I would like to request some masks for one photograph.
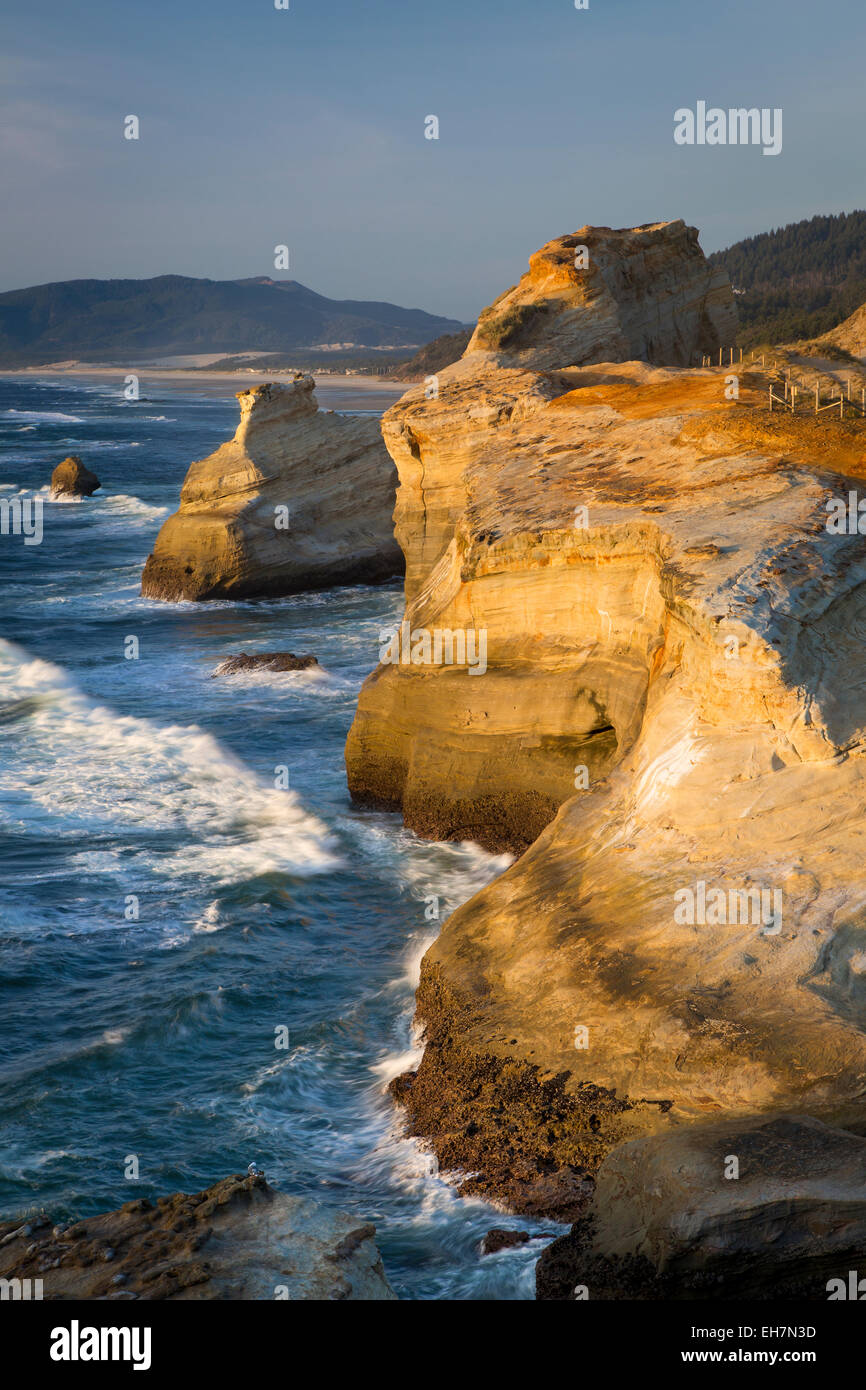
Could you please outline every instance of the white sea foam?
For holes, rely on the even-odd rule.
[[[220,903],[215,899],[208,906],[194,924],[193,930],[197,932],[212,933],[221,930],[224,924],[221,920]]]
[[[3,413],[7,417],[43,423],[86,423],[83,417],[52,411],[22,411],[14,409],[9,409]]]
[[[395,828],[391,816],[368,813],[363,817],[346,818],[340,823],[343,830],[361,842],[365,857],[384,878],[398,877],[419,901],[419,914],[423,917],[425,900],[435,896],[438,900],[438,922],[505,871],[514,862],[511,854],[491,854],[473,841],[438,842],[421,839],[405,828]]]
[[[0,639],[0,703],[33,699],[26,726],[14,725],[17,737],[0,770],[4,799],[0,808],[0,823],[14,825],[38,816],[48,832],[61,838],[104,835],[125,841],[124,865],[134,853],[138,866],[169,877],[196,874],[225,886],[267,873],[309,875],[333,869],[339,861],[327,827],[305,811],[294,791],[271,789],[212,737],[197,726],[160,726],[153,721],[123,716],[86,698],[58,666],[30,657],[20,649]]]
[[[48,484],[35,489],[19,488],[13,483],[0,484],[0,493],[11,493],[21,497],[40,496],[58,505],[78,504],[86,500],[89,511],[95,515],[114,514],[143,522],[148,522],[166,516],[170,509],[166,506],[161,506],[146,502],[137,496],[119,493],[113,494],[96,493],[85,499],[79,496],[61,493],[54,494]]]
[[[302,696],[313,689],[319,697],[338,697],[357,691],[357,682],[348,680],[321,667],[314,667],[293,671],[278,671],[271,668],[260,667],[227,674],[223,671],[224,662],[213,670],[213,676],[219,679],[219,688],[235,691],[239,689],[269,687],[275,692],[287,695]]]
[[[121,452],[132,448],[141,447],[141,443],[137,441],[82,440],[71,437],[66,437],[60,443],[63,448],[86,450],[89,455],[98,452]]]
[[[133,495],[119,494],[111,494],[104,497],[96,497],[96,501],[104,504],[108,511],[143,520],[149,520],[165,516],[170,512],[168,507],[151,504]]]

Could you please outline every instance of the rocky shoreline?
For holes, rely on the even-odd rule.
[[[685,1128],[699,1134],[721,1116],[739,1125],[786,1114],[795,1126],[823,1124],[842,1134],[862,1122],[866,1043],[858,847],[866,830],[866,725],[857,693],[862,682],[866,541],[827,528],[827,505],[863,477],[864,424],[768,413],[766,373],[705,366],[736,334],[730,290],[704,265],[693,230],[672,222],[620,233],[592,227],[542,248],[521,283],[484,313],[464,358],[438,375],[434,391],[413,389],[383,417],[383,433],[401,479],[394,522],[406,559],[406,615],[395,647],[364,685],[345,754],[354,799],[397,808],[419,834],[471,839],[521,855],[507,872],[451,916],[424,960],[417,1008],[426,1048],[419,1068],[391,1085],[411,1133],[425,1140],[462,1186],[512,1208],[594,1223],[593,1276],[606,1298],[613,1287],[611,1229],[597,1218],[607,1166],[640,1141],[674,1155]],[[662,1256],[628,1249],[616,1259],[641,1261],[642,1296],[696,1296],[705,1274],[664,1275]],[[825,1238],[803,1267],[778,1276],[792,1288],[840,1256],[831,1236],[848,1210],[829,1201]],[[484,633],[485,667],[429,657],[433,638]],[[722,1188],[722,1205],[736,1226],[736,1183]],[[751,1212],[744,1226],[760,1246],[763,1223]],[[589,248],[589,270],[574,265],[580,247]],[[749,1266],[749,1238],[732,1257]],[[585,1231],[566,1248],[585,1250]]]
[[[457,1174],[460,1194],[481,1196],[519,1214],[558,1221],[574,1221],[586,1211],[594,1190],[594,1176],[609,1149],[629,1136],[632,1102],[586,1080],[567,1091],[568,1073],[544,1074],[538,1064],[475,1049],[470,1038],[471,1006],[450,987],[440,967],[425,960],[417,996],[417,1021],[424,1029],[425,1052],[417,1070],[397,1076],[388,1089],[405,1111],[407,1134],[424,1139],[435,1152],[441,1171]]]
[[[394,1300],[374,1240],[375,1226],[310,1200],[278,1192],[261,1176],[229,1176],[202,1192],[128,1201],[119,1210],[57,1227],[43,1214],[21,1222],[0,1224],[0,1280],[39,1281],[44,1300],[110,1299],[115,1300]]]
[[[427,1144],[461,1190],[528,1217],[574,1223],[538,1263],[538,1298],[817,1297],[861,1241],[866,1002],[860,871],[866,823],[866,722],[858,695],[866,679],[866,540],[827,526],[827,509],[865,476],[866,423],[768,412],[768,373],[756,364],[707,366],[733,347],[737,323],[729,284],[704,261],[695,230],[675,221],[621,231],[588,227],[541,248],[521,281],[484,312],[462,358],[404,396],[378,425],[319,417],[309,379],[243,392],[237,437],[191,471],[145,570],[143,593],[166,599],[259,595],[383,577],[405,563],[405,619],[380,637],[380,664],[365,682],[345,748],[349,791],[356,803],[400,810],[406,826],[431,839],[468,839],[518,857],[506,872],[450,916],[423,961],[416,1008],[425,1046],[420,1066],[390,1083],[408,1133]],[[274,544],[272,519],[288,484],[309,503],[290,551]],[[333,488],[310,459],[331,460],[340,453]],[[278,654],[236,658],[240,668],[272,665]]]

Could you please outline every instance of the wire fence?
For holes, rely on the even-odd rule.
[[[848,376],[843,384],[816,370],[808,376],[804,369],[799,370],[789,362],[780,363],[772,354],[752,352],[744,358],[743,348],[720,347],[717,362],[711,354],[702,353],[702,367],[717,367],[760,368],[773,377],[768,386],[768,404],[771,412],[776,408],[788,411],[793,414],[820,414],[838,411],[840,417],[866,418],[866,385],[852,387],[852,377]]]

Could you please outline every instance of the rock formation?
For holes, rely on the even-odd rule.
[[[81,458],[77,456],[68,456],[54,470],[51,481],[51,493],[57,496],[66,495],[84,497],[92,495],[101,485],[96,475],[83,465]]]
[[[0,1279],[42,1279],[44,1299],[249,1300],[384,1300],[396,1298],[385,1277],[371,1225],[305,1198],[276,1192],[262,1177],[229,1177],[196,1194],[128,1201],[117,1211],[76,1222],[66,1228],[54,1227],[44,1217],[0,1226]]]
[[[810,1119],[785,1115],[690,1126],[623,1145],[607,1157],[599,1169],[596,1195],[585,1219],[544,1251],[536,1269],[538,1298],[572,1300],[581,1285],[590,1298],[788,1298],[826,1301],[836,1280],[848,1285],[848,1272],[860,1265],[866,1237],[866,1139]]]
[[[271,652],[273,653],[241,654],[226,658],[214,671],[214,676],[228,675],[258,670],[266,670],[276,672],[289,672],[314,668],[319,666],[317,658],[311,655],[297,656],[289,652]]]
[[[182,488],[180,509],[165,521],[144,570],[142,595],[170,601],[260,597],[352,583],[380,582],[402,572],[402,557],[393,537],[395,471],[383,445],[378,419],[318,412],[311,376],[300,376],[287,385],[264,384],[239,393],[241,419],[234,438],[190,468]]]
[[[768,412],[765,378],[688,366],[691,355],[730,335],[731,296],[703,264],[693,231],[675,222],[622,233],[588,228],[539,252],[529,276],[485,315],[465,357],[439,375],[437,399],[414,387],[383,419],[384,434],[400,475],[396,523],[407,566],[405,624],[364,686],[346,750],[350,789],[357,798],[401,807],[407,823],[426,835],[464,837],[524,853],[509,870],[450,917],[424,961],[417,1007],[427,1035],[422,1066],[394,1084],[412,1132],[430,1138],[444,1166],[470,1172],[463,1189],[502,1196],[514,1209],[579,1216],[605,1153],[630,1139],[713,1117],[799,1111],[843,1127],[862,1119],[866,1053],[866,938],[861,860],[866,836],[866,537],[830,522],[863,475],[864,424]],[[431,644],[437,631],[487,651],[483,673]],[[576,244],[590,247],[594,299],[566,256]]]
[[[699,245],[697,230],[679,222],[651,224],[626,231],[586,226],[575,234],[554,239],[529,259],[529,272],[482,313],[467,352],[487,351],[493,359],[540,369],[597,362],[640,359],[654,364],[686,366],[700,364],[701,355],[735,343],[737,324],[727,273],[708,264]]]
[[[498,1228],[493,1228],[487,1232],[481,1243],[481,1253],[485,1255],[496,1254],[505,1249],[510,1249],[526,1243],[530,1240],[529,1232]]]

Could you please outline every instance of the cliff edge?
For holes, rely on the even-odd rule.
[[[463,1189],[496,1195],[518,1209],[575,1217],[603,1155],[621,1141],[722,1115],[802,1111],[841,1126],[862,1122],[866,1048],[866,925],[861,865],[866,825],[866,539],[850,521],[850,497],[863,473],[864,424],[767,411],[767,381],[756,371],[689,364],[731,329],[730,294],[699,261],[691,231],[674,222],[621,233],[589,228],[576,235],[595,258],[598,295],[571,289],[570,237],[540,252],[528,277],[498,305],[520,328],[495,349],[475,337],[462,361],[439,374],[436,397],[414,388],[385,416],[384,434],[400,475],[396,528],[407,559],[406,620],[363,688],[346,748],[350,789],[358,799],[400,807],[407,823],[427,836],[470,838],[521,854],[514,866],[450,917],[424,961],[417,1006],[427,1045],[421,1067],[393,1085],[413,1132],[429,1138],[444,1166],[470,1173]]]

